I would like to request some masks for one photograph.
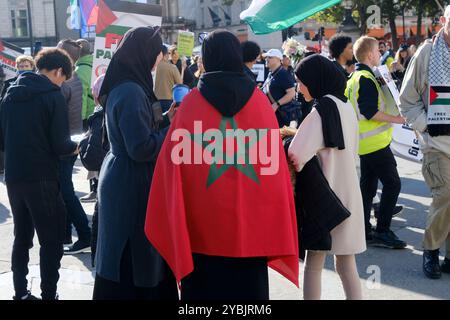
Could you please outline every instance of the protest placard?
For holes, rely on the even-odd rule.
[[[98,3],[98,19],[96,29],[96,36],[94,50],[94,56],[92,78],[91,84],[94,84],[95,80],[101,75],[105,73],[115,51],[120,41],[128,30],[134,27],[155,26],[161,26],[162,22],[162,6],[158,5],[152,5],[140,3],[135,3],[124,1],[116,1],[100,0]]]
[[[177,47],[179,55],[182,56],[191,57],[193,52],[195,40],[195,36],[193,32],[184,31],[180,30],[178,33]]]

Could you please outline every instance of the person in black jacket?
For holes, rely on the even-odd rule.
[[[261,50],[258,44],[254,42],[250,41],[246,41],[241,44],[244,62],[244,71],[247,76],[254,82],[256,83],[257,81],[257,75],[253,73],[252,69],[253,67],[256,63],[257,58],[258,58],[261,52]]]
[[[72,62],[66,53],[58,49],[48,49],[40,52],[36,58],[36,63],[40,74],[30,73],[22,74],[7,92],[1,104],[0,119],[1,126],[0,135],[0,149],[5,152],[5,179],[15,227],[12,255],[12,267],[15,292],[14,300],[27,300],[36,299],[27,289],[27,280],[29,256],[29,250],[33,245],[34,229],[38,235],[40,246],[40,265],[42,298],[46,300],[57,299],[57,284],[59,276],[60,261],[63,255],[63,243],[65,232],[66,209],[60,191],[58,179],[58,164],[59,156],[78,153],[78,146],[70,138],[66,103],[61,93],[60,87],[65,80],[72,76]]]
[[[330,54],[333,59],[333,62],[341,73],[347,78],[350,76],[345,67],[347,62],[353,60],[353,46],[352,39],[346,35],[340,34],[335,34],[330,40],[329,46]]]
[[[6,77],[6,74],[5,74],[2,66],[0,64],[0,92],[1,92],[3,88],[3,84]]]

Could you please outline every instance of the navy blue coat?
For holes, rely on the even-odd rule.
[[[135,286],[144,287],[153,287],[164,278],[166,264],[147,239],[144,232],[147,202],[153,173],[158,154],[167,131],[157,132],[153,129],[153,118],[151,102],[141,87],[133,82],[125,82],[111,91],[107,99],[106,112],[106,122],[110,148],[100,171],[98,198],[99,202],[98,238],[96,258],[97,262],[97,274],[106,279],[116,282],[120,281],[120,265],[122,254],[128,241],[130,245],[133,263],[133,276]]]

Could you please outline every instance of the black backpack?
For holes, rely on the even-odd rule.
[[[109,150],[109,143],[107,138],[104,111],[102,107],[96,107],[95,111],[88,119],[88,131],[85,136],[80,142],[80,158],[83,165],[88,171],[100,171],[104,159]]]

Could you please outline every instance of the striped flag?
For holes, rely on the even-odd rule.
[[[99,0],[98,3],[98,12],[96,30],[97,35],[101,33],[115,21],[118,19],[115,15],[103,0]]]
[[[429,98],[428,119],[428,124],[450,124],[450,86],[430,86]]]
[[[285,29],[319,12],[342,1],[339,0],[307,0],[303,1],[297,0],[253,0],[249,8],[241,13],[240,18],[249,24],[255,34],[265,34]]]

